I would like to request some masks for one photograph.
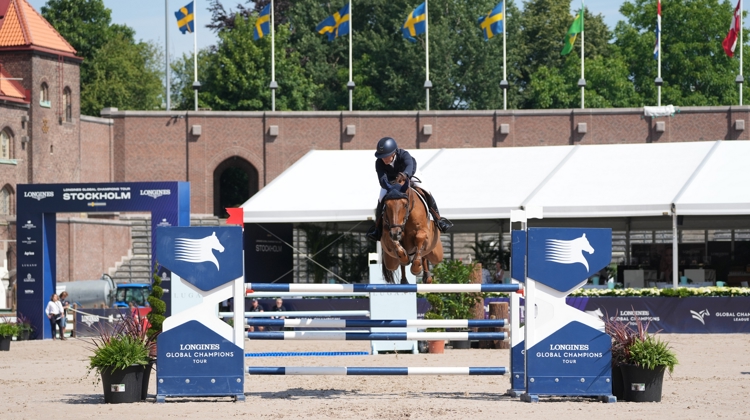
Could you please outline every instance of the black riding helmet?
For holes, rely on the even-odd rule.
[[[389,137],[384,137],[378,141],[375,156],[376,158],[381,159],[389,156],[395,152],[399,148],[396,142],[393,138]]]

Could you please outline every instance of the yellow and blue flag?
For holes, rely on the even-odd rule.
[[[350,28],[350,14],[349,5],[347,4],[338,12],[327,18],[317,25],[316,30],[320,35],[327,35],[329,41],[333,41],[335,38],[349,34]]]
[[[409,42],[416,42],[415,36],[426,32],[426,21],[425,4],[423,3],[409,14],[402,28],[403,35]]]
[[[492,38],[496,35],[503,33],[504,27],[503,2],[501,2],[485,16],[479,17],[478,22],[482,30],[483,35],[486,41]]]
[[[258,40],[270,32],[270,23],[271,3],[263,8],[258,18],[255,23],[254,30],[254,40]]]
[[[175,14],[177,21],[178,26],[180,30],[183,34],[190,33],[194,33],[194,16],[193,12],[194,2],[190,2],[189,4],[179,9]]]

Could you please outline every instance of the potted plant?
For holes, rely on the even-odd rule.
[[[0,320],[0,351],[9,351],[10,347],[10,342],[12,341],[12,337],[17,336],[19,332],[19,328],[16,323],[11,321],[9,317],[3,317]]]
[[[431,319],[468,319],[472,317],[474,305],[483,298],[474,294],[462,293],[438,293],[427,295],[427,299],[431,306],[431,308],[425,316],[427,319],[429,313],[435,314],[430,316],[438,316]],[[434,274],[433,283],[440,284],[467,284],[471,283],[471,275],[475,268],[475,264],[464,264],[459,260],[446,260],[436,266],[433,273]],[[454,349],[465,349],[470,348],[471,343],[468,341],[452,341],[451,344]]]
[[[145,368],[151,361],[149,354],[149,346],[143,322],[137,316],[124,316],[122,320],[118,321],[111,330],[103,328],[99,330],[99,337],[92,340],[94,354],[90,357],[89,372],[95,371],[99,374],[103,387],[105,403],[123,403],[140,401],[142,397],[143,379]]]
[[[19,330],[17,338],[20,341],[29,340],[30,336],[33,331],[33,327],[29,319],[19,313],[17,317],[16,323]]]
[[[648,331],[648,324],[644,324],[637,316],[635,320],[635,328],[631,327],[628,322],[608,318],[605,322],[605,330],[612,339],[612,366],[613,394],[619,399],[635,402],[661,402],[661,397],[664,372],[667,371],[671,374],[678,363],[676,355],[669,345]]]

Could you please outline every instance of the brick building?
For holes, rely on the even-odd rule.
[[[673,117],[646,118],[642,109],[624,109],[471,111],[311,112],[123,111],[106,107],[98,117],[80,115],[79,57],[69,43],[25,0],[0,0],[0,256],[0,278],[13,276],[15,229],[15,190],[18,183],[57,183],[129,181],[189,181],[191,185],[191,211],[195,214],[221,215],[223,207],[240,204],[292,165],[311,149],[372,149],[379,138],[392,135],[403,148],[504,147],[616,143],[651,143],[750,138],[744,127],[750,116],[750,107],[742,106],[681,108]],[[119,217],[105,214],[93,228],[90,215],[84,229],[78,220],[86,215],[58,215],[69,222],[57,224],[69,250],[58,249],[58,258],[70,260],[58,268],[58,280],[93,278],[117,264],[110,255],[95,264],[77,261],[73,249],[92,246],[91,237],[104,237],[109,230],[120,232],[122,226],[105,220]],[[128,255],[127,239],[119,242],[111,254]],[[227,183],[240,192],[238,196],[223,195]],[[227,180],[227,174],[239,175]]]

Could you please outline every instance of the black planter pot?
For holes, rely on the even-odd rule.
[[[18,342],[19,341],[24,341],[29,340],[30,335],[30,331],[21,331],[17,337]]]
[[[471,342],[469,341],[450,341],[451,345],[453,349],[470,349],[471,347]]]
[[[154,363],[150,363],[146,365],[143,373],[142,383],[141,396],[141,401],[145,401],[147,397],[148,391],[149,382]]]
[[[133,365],[122,370],[103,369],[101,373],[105,403],[128,403],[141,401],[143,378],[145,367],[141,365]]]
[[[12,341],[12,337],[10,336],[0,336],[0,351],[9,351],[10,349],[10,342]]]
[[[636,402],[661,402],[663,380],[665,368],[650,370],[634,365],[625,364],[620,366],[623,378],[624,396],[625,401]]]
[[[612,382],[612,395],[616,397],[618,401],[625,401],[625,393],[623,375],[619,365],[612,368],[612,376],[611,374]]]

